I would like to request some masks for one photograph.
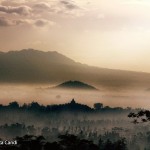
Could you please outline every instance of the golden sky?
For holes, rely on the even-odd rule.
[[[150,72],[150,0],[0,0],[0,51],[19,50],[26,48],[32,48],[47,51],[57,51],[79,62],[95,66],[110,68],[130,70]]]

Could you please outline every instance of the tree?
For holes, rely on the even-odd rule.
[[[101,103],[95,103],[94,105],[94,109],[99,110],[103,108],[103,104]]]
[[[14,109],[18,109],[19,107],[19,105],[16,101],[14,102],[9,103],[8,107]]]
[[[128,116],[129,118],[133,118],[134,119],[133,122],[134,123],[136,124],[142,122],[146,122],[150,121],[150,111],[148,110],[142,110],[136,113],[132,113],[132,111]]]

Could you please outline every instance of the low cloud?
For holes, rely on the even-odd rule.
[[[49,25],[51,26],[55,24],[54,22],[44,19],[39,19],[35,21],[34,24],[39,27],[43,27]]]
[[[28,25],[33,25],[37,27],[38,27],[53,26],[55,23],[51,21],[44,19],[35,19],[37,20],[31,19],[15,19],[11,20],[13,19],[8,19],[4,17],[0,17],[0,26],[4,26],[5,27],[10,26],[25,25],[25,24]]]
[[[23,0],[19,1],[4,0],[3,3],[0,4],[0,13],[12,14],[17,14],[21,16],[27,16],[29,19],[29,15],[32,19],[33,18],[37,17],[35,18],[41,17],[39,18],[44,18],[50,15],[59,15],[57,14],[65,15],[78,16],[82,16],[79,14],[83,13],[83,10],[73,1],[62,0],[50,1],[43,1],[39,2],[38,0],[32,1]]]
[[[66,7],[66,8],[71,10],[80,8],[72,2],[63,0],[59,2]]]
[[[35,4],[33,7],[37,9],[50,9],[50,5],[48,3],[44,2],[40,2],[40,3]]]
[[[10,20],[3,17],[0,17],[0,26],[12,26],[14,24],[13,21]]]
[[[8,27],[9,26],[13,26],[26,24],[30,25],[33,24],[33,21],[29,19],[8,19],[4,17],[0,17],[0,26]]]
[[[65,16],[73,17],[77,17],[82,16],[84,12],[83,11],[74,1],[61,0],[53,1],[52,2],[48,1],[39,2],[38,0],[32,1],[23,0],[19,1],[15,0],[4,0],[2,1],[0,0],[0,10],[1,17],[0,18],[0,26],[13,26],[22,25],[26,24],[38,27],[52,26],[56,24],[56,23],[46,18],[50,17],[52,18]]]
[[[15,13],[21,15],[29,15],[31,13],[32,9],[29,7],[24,5],[24,6],[13,7],[11,6],[4,6],[0,5],[0,12],[11,13]]]

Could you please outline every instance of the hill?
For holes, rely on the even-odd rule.
[[[78,81],[69,81],[65,82],[56,86],[55,88],[71,89],[76,89],[89,90],[98,90],[96,88],[92,86],[82,82]]]
[[[53,51],[49,52],[45,52],[37,50],[29,49],[25,49],[20,51],[10,51],[5,53],[3,52],[0,53],[0,83],[34,83],[51,84],[49,83],[55,84],[66,81],[73,80],[82,81],[98,87],[115,88],[127,88],[132,86],[137,87],[145,86],[149,87],[150,83],[150,74],[148,73],[137,72],[117,70],[109,69],[94,67],[82,64],[77,62],[57,52]]]

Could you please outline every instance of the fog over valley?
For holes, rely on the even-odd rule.
[[[149,108],[149,103],[150,95],[149,91],[136,89],[115,90],[101,89],[98,91],[77,90],[62,89],[58,89],[48,88],[50,87],[54,87],[54,83],[53,85],[47,84],[49,85],[33,85],[13,84],[1,84],[0,93],[0,103],[5,105],[6,104],[13,101],[17,101],[21,104],[25,103],[29,103],[32,101],[36,101],[43,105],[52,104],[61,104],[69,101],[73,98],[74,98],[78,101],[77,102],[86,104],[92,107],[95,102],[100,102],[104,104],[105,106],[120,107],[147,108]]]

